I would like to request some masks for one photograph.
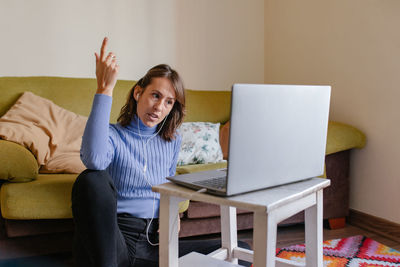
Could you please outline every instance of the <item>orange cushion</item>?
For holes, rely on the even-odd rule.
[[[229,129],[230,123],[229,121],[223,125],[220,130],[220,143],[223,155],[223,159],[227,160],[228,158],[229,140]]]

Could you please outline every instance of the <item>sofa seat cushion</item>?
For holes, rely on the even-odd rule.
[[[37,180],[26,183],[4,183],[1,188],[0,194],[1,202],[1,211],[2,217],[6,219],[23,220],[46,219],[63,219],[72,218],[71,201],[71,197],[72,187],[78,175],[76,174],[39,174]],[[183,201],[179,203],[179,212],[185,212],[189,205],[189,201]]]
[[[2,185],[0,193],[1,201],[1,211],[3,218],[10,219],[59,219],[72,218],[71,203],[71,193],[73,184],[78,175],[75,174],[39,174],[36,180],[28,183],[6,183]]]
[[[210,170],[223,168],[227,168],[227,162],[225,161],[221,161],[221,162],[206,164],[200,164],[188,165],[178,166],[175,173],[180,174],[192,173],[196,172]]]

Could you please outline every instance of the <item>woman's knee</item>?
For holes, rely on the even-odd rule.
[[[73,185],[72,192],[72,200],[83,197],[87,197],[91,198],[93,194],[96,195],[100,194],[104,194],[108,192],[115,194],[115,188],[109,175],[106,171],[90,170],[88,169],[79,174]]]

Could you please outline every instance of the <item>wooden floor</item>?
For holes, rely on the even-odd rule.
[[[368,237],[385,245],[392,248],[400,251],[400,243],[378,235],[351,225],[346,225],[346,227],[340,229],[332,230],[324,228],[324,240],[336,239],[341,238],[357,235],[362,235]],[[304,224],[298,224],[296,225],[279,227],[278,230],[277,247],[284,247],[286,246],[305,243],[304,232]],[[239,232],[238,238],[246,241],[250,243],[252,239],[252,231]]]
[[[22,266],[26,267],[33,266],[45,266],[68,267],[73,266],[72,253],[63,253],[59,254],[27,258],[23,258],[7,260],[0,260],[0,266]],[[343,229],[331,230],[324,228],[324,240],[335,239],[358,235],[362,235],[370,238],[392,248],[400,251],[400,243],[378,235],[351,225],[347,225]],[[298,225],[284,226],[278,227],[277,247],[283,247],[291,245],[305,243],[304,232],[304,224],[296,224]],[[242,231],[238,233],[238,239],[247,242],[252,246],[252,231]],[[219,235],[210,235],[205,238],[212,239],[219,238]],[[202,239],[205,239],[203,235]]]

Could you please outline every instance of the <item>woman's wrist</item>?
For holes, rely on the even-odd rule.
[[[112,97],[112,90],[102,89],[97,88],[96,93],[97,94],[102,94],[107,95]]]

